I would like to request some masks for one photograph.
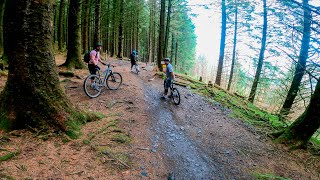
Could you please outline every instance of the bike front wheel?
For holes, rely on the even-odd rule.
[[[121,74],[114,72],[116,73],[111,73],[107,78],[106,83],[108,88],[112,90],[116,90],[121,86],[122,82],[122,78]]]
[[[100,95],[101,91],[102,87],[103,89],[103,84],[101,78],[97,75],[89,75],[85,80],[83,85],[86,95],[92,98],[98,97]]]
[[[171,95],[172,93],[172,98],[175,105],[179,105],[180,103],[180,95],[179,91],[175,88],[174,89],[173,87],[172,91]]]

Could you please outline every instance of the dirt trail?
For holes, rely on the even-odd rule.
[[[151,82],[146,81],[151,77],[142,73],[142,79],[144,79],[145,99],[148,106],[148,114],[152,115],[152,121],[150,131],[153,151],[160,151],[164,156],[166,167],[171,171],[167,172],[177,179],[254,179],[254,174],[272,174],[276,176],[281,176],[294,179],[319,179],[319,158],[315,158],[302,150],[290,152],[280,145],[276,145],[269,140],[265,135],[258,132],[252,127],[239,120],[230,117],[231,111],[221,106],[220,103],[212,101],[209,103],[208,99],[202,97],[185,88],[179,87],[182,99],[181,105],[176,106],[169,100],[164,101],[159,98],[162,90],[162,80],[156,79]],[[315,162],[313,166],[308,163]],[[309,169],[300,167],[306,167],[307,163]]]
[[[255,179],[253,174],[270,174],[295,179],[319,179],[320,159],[302,150],[294,151],[289,151],[283,146],[273,144],[269,139],[241,121],[230,117],[230,110],[224,108],[217,102],[211,101],[198,95],[187,88],[177,87],[181,93],[182,103],[176,107],[170,100],[161,100],[162,82],[160,78],[153,78],[154,72],[143,70],[138,76],[130,71],[130,62],[113,60],[113,64],[118,65],[113,70],[121,73],[124,81],[120,89],[116,91],[104,90],[98,98],[91,99],[84,94],[82,86],[84,78],[88,75],[87,70],[76,70],[76,74],[82,79],[73,78],[69,79],[61,78],[62,84],[69,98],[78,108],[91,111],[98,111],[106,115],[104,119],[84,125],[80,139],[63,142],[60,136],[51,135],[43,140],[45,135],[37,136],[33,133],[22,131],[5,134],[9,141],[0,143],[1,148],[13,151],[18,149],[20,153],[9,161],[0,162],[0,178],[10,176],[19,179],[27,178],[40,179],[54,178],[69,179]],[[3,87],[5,79],[1,77],[0,91]],[[64,57],[58,58],[58,65]],[[132,140],[126,140],[127,135]],[[110,128],[110,124],[117,124]]]

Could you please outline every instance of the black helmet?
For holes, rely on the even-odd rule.
[[[97,47],[102,46],[102,44],[100,43],[98,43],[94,46]]]
[[[170,62],[170,58],[165,58],[164,61],[166,61]]]

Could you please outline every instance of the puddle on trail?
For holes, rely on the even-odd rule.
[[[152,126],[153,126],[150,130],[150,136],[152,144],[152,151],[155,152],[160,150],[164,157],[168,162],[173,177],[168,177],[168,179],[225,179],[223,175],[219,171],[216,166],[214,162],[210,161],[206,154],[197,147],[195,142],[184,133],[184,128],[176,125],[173,113],[170,111],[174,107],[169,100],[165,101],[160,99],[160,92],[154,87],[150,86],[146,86],[145,91],[145,99],[148,104],[148,110],[152,117]]]

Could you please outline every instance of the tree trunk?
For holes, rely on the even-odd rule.
[[[238,7],[237,0],[235,0],[235,4],[236,8],[235,13],[235,17],[234,32],[233,47],[232,62],[230,75],[229,80],[228,86],[227,90],[230,91],[233,77],[235,65],[236,52],[237,38],[237,33],[238,17]]]
[[[107,0],[107,10],[106,14],[107,12],[106,23],[106,38],[105,43],[106,41],[105,46],[105,50],[107,53],[108,55],[109,53],[109,36],[110,38],[109,33],[110,17],[110,0]]]
[[[160,71],[164,70],[162,68],[161,62],[163,59],[164,53],[164,39],[165,27],[164,22],[165,24],[165,0],[161,0],[160,18],[160,22],[159,37],[158,51],[158,55],[157,64]]]
[[[316,87],[315,91],[312,96],[309,104],[307,108],[303,114],[292,124],[284,131],[277,136],[279,136],[276,140],[276,142],[292,145],[292,148],[301,148],[305,146],[312,136],[317,130],[320,126],[320,110],[319,112],[320,106],[320,81],[318,81]]]
[[[64,28],[64,37],[65,37],[64,41],[66,45],[66,48],[68,48],[68,28],[69,30],[68,26],[68,22],[69,20],[67,16],[69,16],[69,12],[70,0],[68,0],[67,3],[67,8],[66,6],[67,10],[67,15],[65,19]]]
[[[154,37],[153,36],[153,27],[154,29],[153,24],[154,20],[153,13],[153,0],[150,0],[149,3],[150,12],[149,17],[150,15],[149,24],[149,47],[148,52],[149,50],[148,56],[148,60],[149,64],[151,63],[153,58],[151,57],[154,56],[153,51],[153,44],[152,42]]]
[[[101,0],[95,0],[95,18],[94,39],[94,45],[99,44],[97,43],[101,43],[100,29],[101,19]]]
[[[226,33],[226,4],[225,0],[222,0],[222,20],[221,35],[220,46],[220,50],[219,61],[217,74],[216,78],[215,83],[216,84],[220,86],[221,82],[223,66],[224,53],[225,49]]]
[[[168,46],[169,40],[170,25],[171,15],[171,7],[172,5],[171,0],[169,0],[168,5],[167,21],[166,28],[165,37],[164,52],[164,57],[167,57],[168,49],[167,51],[169,44]]]
[[[123,56],[123,28],[124,12],[124,0],[120,0],[120,19],[119,28],[119,32],[118,39],[119,37],[118,44],[118,51],[117,58],[122,58]]]
[[[58,26],[58,50],[61,51],[63,50],[64,40],[63,33],[64,29],[62,28],[65,26],[63,26],[65,15],[65,2],[66,2],[65,0],[61,0],[60,3],[59,19]]]
[[[59,129],[65,131],[69,130],[66,121],[73,120],[76,111],[67,98],[60,86],[54,59],[52,46],[53,38],[53,0],[42,1],[34,0],[11,0],[6,3],[6,8],[4,24],[4,44],[8,56],[9,70],[8,79],[5,87],[0,96],[0,120],[1,128],[6,130],[22,128],[28,126],[35,127]]]
[[[175,46],[174,48],[175,43],[173,42],[175,42],[175,38],[173,33],[172,32],[171,46],[171,51],[170,56],[171,54],[170,58],[172,61],[174,56],[174,52]]]
[[[264,55],[266,47],[267,29],[267,13],[266,0],[263,0],[263,9],[264,11],[263,16],[264,22],[263,26],[262,39],[261,47],[258,64],[255,76],[251,90],[248,101],[253,102],[256,94],[257,88],[260,78],[262,68],[264,59]]]
[[[54,7],[54,19],[53,23],[54,29],[53,42],[52,42],[54,46],[55,44],[58,40],[58,31],[57,33],[58,29],[59,24],[58,26],[59,18],[59,11],[60,11],[58,6],[56,4],[59,2],[56,0]]]
[[[137,8],[136,11],[136,34],[135,38],[136,36],[136,42],[135,40],[136,44],[136,48],[134,48],[138,51],[136,52],[140,52],[139,45],[140,47],[139,40],[140,40],[139,33],[139,27],[140,29],[139,24],[140,9],[139,8],[140,4],[140,0],[137,0],[137,4],[138,3],[136,7]]]
[[[85,0],[84,6],[83,10],[84,8],[84,13],[82,14],[84,14],[83,35],[82,33],[83,37],[83,45],[82,50],[83,48],[83,53],[89,52],[89,34],[90,22],[89,24],[90,18],[90,0]]]
[[[115,39],[116,23],[116,6],[117,0],[113,0],[113,6],[112,21],[112,29],[111,44],[111,56],[113,57],[115,53]]]
[[[178,69],[178,42],[176,42],[175,51],[175,69]]]
[[[152,62],[156,62],[156,56],[157,42],[156,44],[157,40],[156,33],[157,32],[156,27],[156,19],[155,21],[156,17],[156,0],[153,0],[153,34],[152,45],[153,43],[152,48],[153,46],[152,52],[153,56],[152,57]]]
[[[303,35],[300,52],[298,63],[296,64],[295,73],[293,80],[288,93],[285,101],[280,112],[280,114],[284,115],[288,115],[291,108],[293,104],[294,100],[297,95],[301,81],[303,77],[306,66],[306,62],[308,58],[308,54],[310,39],[310,30],[312,18],[311,11],[307,8],[304,7],[308,7],[308,0],[303,0],[304,14],[304,24]]]
[[[79,69],[84,68],[84,65],[82,61],[81,54],[81,28],[80,23],[81,25],[81,1],[75,0],[70,0],[69,8],[68,27],[68,48],[67,59],[65,63],[61,66],[65,66],[69,69],[73,69],[74,68]]]
[[[5,7],[5,4],[6,0],[0,0],[0,55],[2,55],[4,51],[3,46],[3,19]]]

